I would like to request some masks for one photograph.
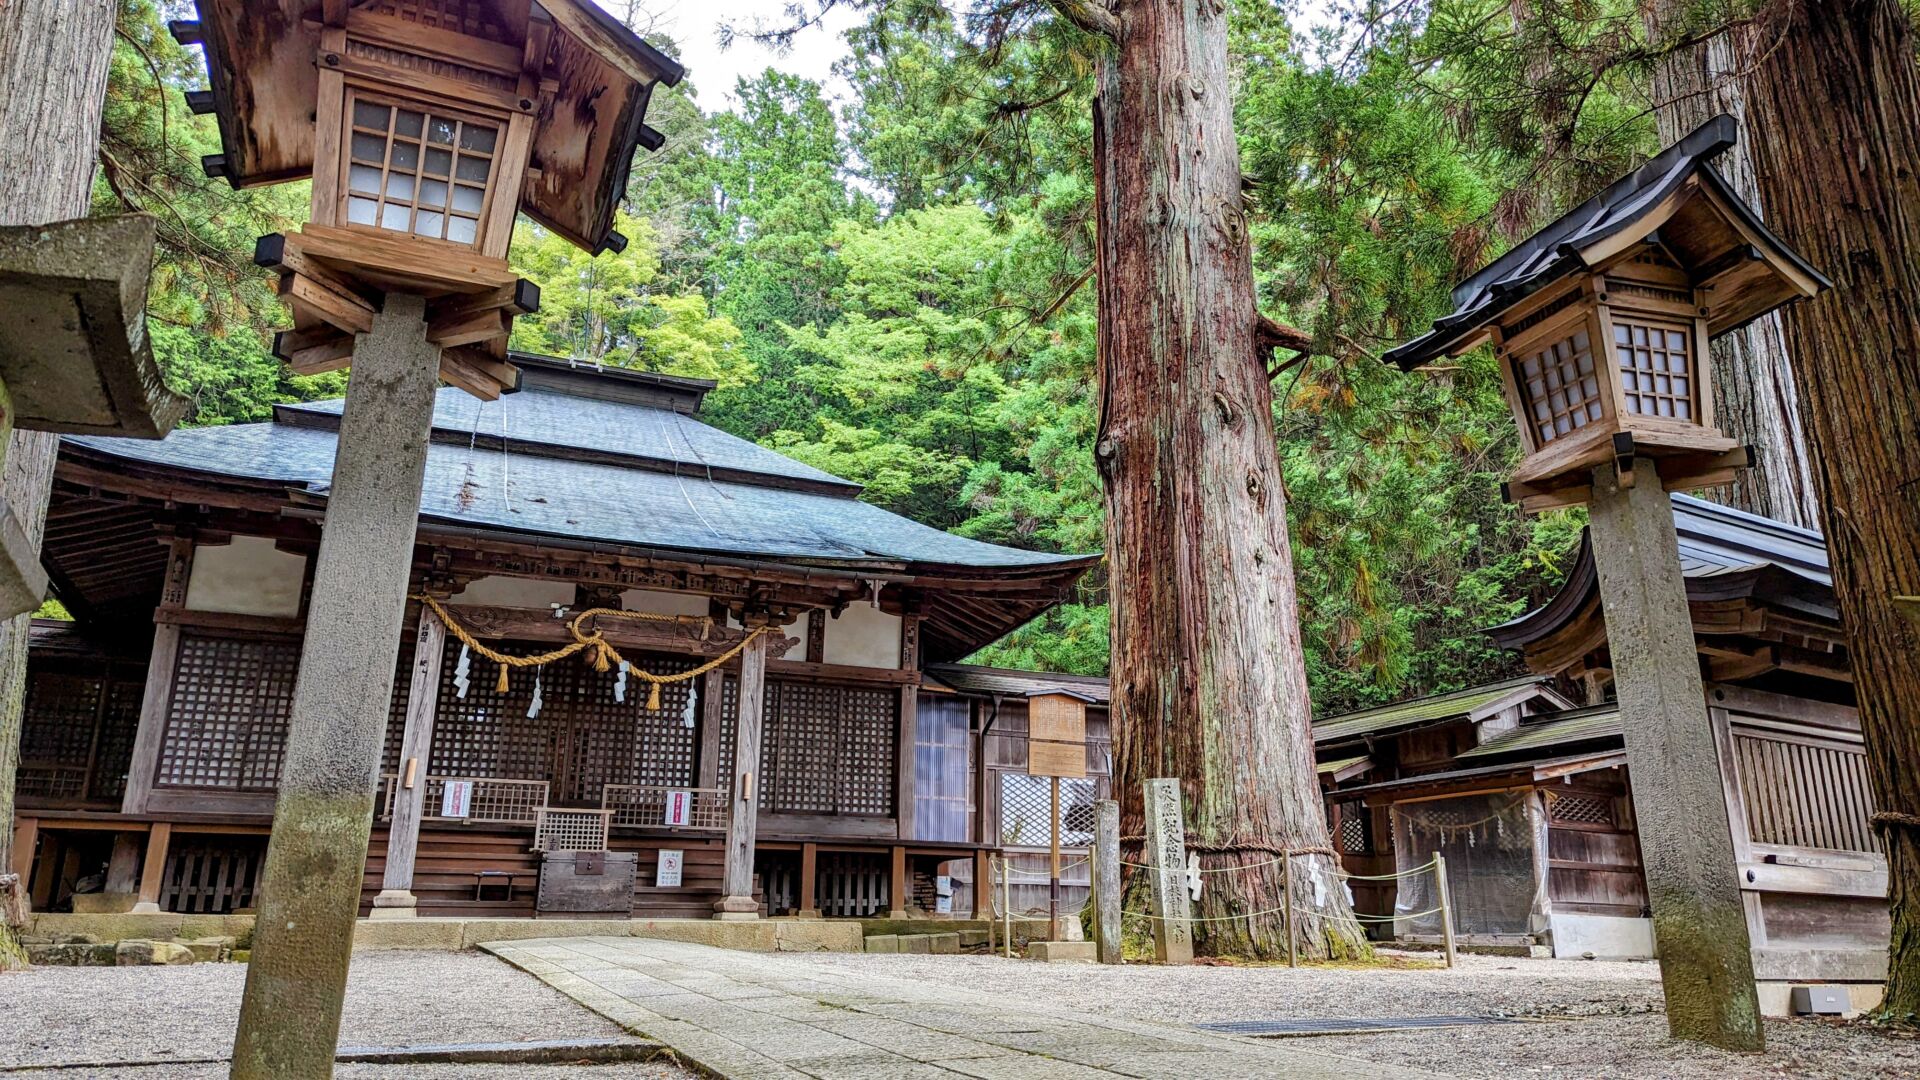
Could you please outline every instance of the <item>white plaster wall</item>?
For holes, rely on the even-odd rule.
[[[185,606],[191,610],[266,616],[290,617],[299,615],[306,560],[302,555],[276,550],[272,538],[235,536],[230,543],[219,546],[196,544],[187,590]]]
[[[705,616],[708,611],[709,598],[703,595],[687,593],[666,592],[632,589],[621,594],[622,605],[626,610],[641,611],[655,614],[687,616]]]
[[[863,603],[852,603],[837,617],[829,616],[825,630],[824,661],[830,664],[897,669],[900,662],[901,618]]]
[[[1579,959],[1589,952],[1597,959],[1647,959],[1655,956],[1653,929],[1651,919],[1599,915],[1554,913],[1549,916],[1555,957]]]
[[[452,603],[519,608],[544,609],[553,604],[569,605],[573,603],[575,590],[572,583],[496,575],[477,578],[450,599]]]

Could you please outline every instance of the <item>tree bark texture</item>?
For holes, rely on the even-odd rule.
[[[1195,952],[1278,958],[1285,955],[1279,850],[1309,851],[1293,861],[1300,954],[1318,958],[1366,951],[1337,880],[1315,773],[1309,730],[1310,714],[1270,386],[1254,349],[1255,301],[1227,69],[1226,8],[1209,0],[1123,0],[1112,9],[1113,50],[1101,61],[1095,123],[1099,234],[1100,426],[1096,451],[1103,478],[1111,568],[1116,789],[1128,837],[1143,833],[1142,780],[1168,776],[1181,780],[1190,845],[1210,872],[1195,912]],[[1139,844],[1128,844],[1128,861],[1139,862]]]
[[[1780,315],[1775,312],[1712,342],[1715,413],[1719,426],[1732,437],[1755,448],[1756,464],[1741,473],[1732,486],[1715,489],[1708,496],[1734,507],[1809,529],[1820,529],[1820,514],[1797,387],[1790,365]],[[1748,103],[1737,76],[1740,66],[1736,41],[1754,37],[1748,28],[1734,28],[1661,58],[1654,68],[1652,92],[1661,144],[1670,145],[1703,123],[1724,112],[1741,123],[1741,141],[1716,160],[1715,167],[1747,204],[1764,211],[1755,180],[1746,116]],[[1694,27],[1689,17],[1701,11],[1697,0],[1643,0],[1641,11],[1650,41],[1656,45],[1675,39]]]
[[[1920,1013],[1920,775],[1920,626],[1901,618],[1892,596],[1920,592],[1920,76],[1916,72],[1912,25],[1895,0],[1800,0],[1774,8],[1755,36],[1767,51],[1747,81],[1756,173],[1773,228],[1835,282],[1832,290],[1784,315],[1788,343],[1810,423],[1813,456],[1825,499],[1825,530],[1840,607],[1846,624],[1874,798],[1888,860],[1892,932],[1886,1012],[1904,1018]]]
[[[87,215],[109,67],[116,6],[108,0],[8,0],[0,5],[0,145],[8,148],[0,157],[0,225],[40,224]],[[11,865],[12,815],[25,683],[29,615],[0,622],[0,869]],[[42,535],[59,436],[50,433],[14,431],[0,473],[0,492],[37,548]]]

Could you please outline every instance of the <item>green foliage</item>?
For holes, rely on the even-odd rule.
[[[1091,76],[1101,45],[1033,0],[955,12],[932,0],[868,3],[838,70],[854,91],[838,116],[816,83],[771,71],[737,84],[734,109],[703,115],[686,85],[656,90],[647,119],[668,137],[662,152],[637,155],[618,227],[631,241],[624,252],[591,257],[529,222],[520,224],[510,261],[543,288],[541,310],[516,321],[516,348],[714,380],[707,420],[865,486],[865,500],[983,541],[1077,553],[1104,546],[1102,491],[1091,453],[1098,425],[1092,255]],[[1291,515],[1309,678],[1322,712],[1455,687],[1515,670],[1480,632],[1549,596],[1580,530],[1575,514],[1522,519],[1497,494],[1517,448],[1490,356],[1473,354],[1447,370],[1404,376],[1376,359],[1446,309],[1449,284],[1646,149],[1651,127],[1632,88],[1649,61],[1631,4],[1601,5],[1590,22],[1560,0],[1522,10],[1479,0],[1356,10],[1344,38],[1296,36],[1281,7],[1242,0],[1232,10],[1232,70],[1259,300],[1265,313],[1311,332],[1315,354],[1275,382],[1276,423]],[[218,147],[210,121],[186,115],[178,91],[198,83],[197,60],[167,40],[151,0],[123,0],[97,208],[143,207],[161,216],[163,245],[152,305],[155,351],[204,424],[261,419],[274,403],[340,392],[339,376],[293,380],[261,347],[280,314],[269,284],[245,258],[253,237],[304,216],[303,185],[234,192],[198,176],[198,156]],[[980,663],[1102,673],[1109,659],[1105,568],[1095,568],[1072,600],[978,653]]]

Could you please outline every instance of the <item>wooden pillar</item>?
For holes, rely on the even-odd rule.
[[[442,349],[427,339],[426,304],[422,296],[388,291],[369,332],[357,334],[333,463],[323,532],[315,562],[306,631],[287,727],[285,752],[231,1066],[233,1080],[329,1075],[333,1067],[369,842],[377,776],[402,637]]]
[[[729,803],[728,841],[721,899],[714,903],[715,918],[726,920],[750,920],[758,918],[758,905],[753,896],[753,875],[759,794],[757,770],[760,759],[765,707],[764,680],[767,655],[767,634],[754,636],[741,652],[734,764]]]
[[[902,841],[918,839],[915,824],[915,758],[916,754],[918,679],[914,683],[900,687],[896,777],[896,836]],[[920,616],[911,612],[902,617],[900,665],[903,670],[917,673]]]
[[[180,626],[170,621],[156,624],[137,728],[123,793],[122,812],[132,814],[146,813],[164,739],[180,639]],[[184,610],[194,551],[192,536],[180,535],[168,540],[169,558],[159,609],[165,611]]]
[[[1633,462],[1629,487],[1610,463],[1593,471],[1590,535],[1623,729],[1671,1036],[1735,1050],[1759,1051],[1764,1045],[1748,934],[1722,782],[1722,768],[1707,711],[1670,501],[1648,460]]]
[[[1120,846],[1120,808],[1117,800],[1100,800],[1096,805],[1095,858],[1094,862],[1096,903],[1097,947],[1098,962],[1104,964],[1121,964],[1123,959]]]
[[[702,677],[699,739],[698,775],[697,787],[712,789],[722,785],[719,770],[722,733],[724,720],[723,701],[725,672],[721,669],[715,669]]]
[[[974,875],[972,919],[989,919],[992,909],[990,897],[991,881],[991,852],[984,850],[976,850],[974,857]]]
[[[392,816],[390,820],[381,892],[372,899],[371,919],[408,918],[417,914],[417,899],[411,891],[418,844],[446,636],[445,623],[423,603],[419,612]]]
[[[104,893],[131,896],[136,892],[142,852],[141,834],[137,832],[117,832],[114,837],[103,889]]]
[[[822,914],[818,907],[817,874],[817,864],[818,846],[814,843],[803,843],[801,851],[801,865],[799,887],[798,907],[800,916],[804,918],[821,918]]]
[[[908,862],[906,847],[897,844],[891,850],[889,918],[902,919],[907,917]]]
[[[18,877],[17,893],[23,898],[29,896],[28,887],[37,846],[39,820],[33,817],[21,816],[15,818],[12,833],[10,872]]]
[[[170,843],[172,824],[165,822],[155,822],[149,831],[146,850],[138,887],[137,901],[133,909],[133,913],[156,913],[160,911],[159,903],[168,849]]]

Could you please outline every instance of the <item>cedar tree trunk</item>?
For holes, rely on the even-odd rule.
[[[1729,436],[1755,448],[1756,464],[1741,473],[1731,487],[1714,489],[1708,496],[1738,508],[1809,529],[1820,529],[1820,512],[1795,381],[1789,364],[1780,315],[1775,312],[1712,341],[1715,417]],[[1716,167],[1738,195],[1755,209],[1765,209],[1756,187],[1747,129],[1745,96],[1737,79],[1736,41],[1754,37],[1747,28],[1730,28],[1690,47],[1664,55],[1655,65],[1652,89],[1661,144],[1668,146],[1716,115],[1727,113],[1741,123],[1741,141],[1716,160]],[[1697,0],[1642,0],[1642,19],[1655,46],[1693,30],[1701,12]]]
[[[1757,179],[1772,227],[1834,281],[1834,288],[1811,303],[1788,308],[1783,322],[1809,421],[1813,454],[1826,502],[1825,533],[1848,638],[1880,834],[1888,856],[1892,932],[1886,1013],[1907,1019],[1920,1012],[1920,751],[1920,626],[1901,618],[1891,598],[1920,591],[1920,88],[1912,27],[1896,0],[1800,0],[1774,8],[1754,36],[1762,53],[1747,85]]]
[[[87,215],[110,60],[116,7],[110,0],[6,0],[0,3],[0,145],[8,149],[0,155],[0,225],[41,224]],[[25,684],[29,614],[0,622],[0,875],[11,866],[12,814]],[[59,436],[49,432],[14,431],[0,473],[0,491],[36,548],[42,535]]]
[[[1114,46],[1101,62],[1095,120],[1099,248],[1100,426],[1096,452],[1103,479],[1111,567],[1115,776],[1127,836],[1143,832],[1142,780],[1166,776],[1181,780],[1189,846],[1210,869],[1196,919],[1272,911],[1281,904],[1280,849],[1308,850],[1293,862],[1298,946],[1305,957],[1345,956],[1366,950],[1334,871],[1309,734],[1310,714],[1270,384],[1255,351],[1255,300],[1228,76],[1226,8],[1210,0],[1120,0],[1101,21]],[[1195,952],[1275,958],[1286,954],[1280,915],[1196,923]]]

